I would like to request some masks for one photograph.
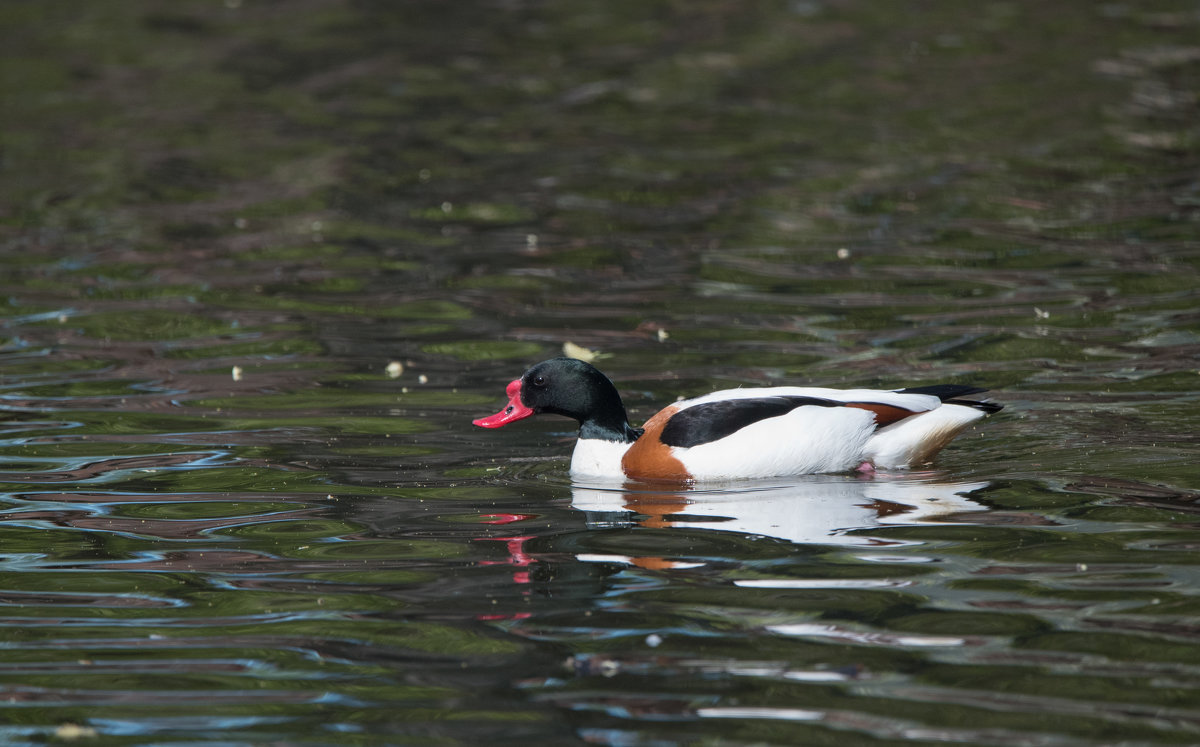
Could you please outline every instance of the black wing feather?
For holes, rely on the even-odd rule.
[[[668,446],[691,447],[718,440],[758,421],[787,414],[798,407],[808,405],[827,407],[844,406],[843,402],[814,397],[796,396],[771,396],[767,397],[725,400],[700,404],[684,409],[671,417],[660,434],[660,440]]]
[[[966,385],[930,385],[896,390],[900,393],[920,394],[937,396],[942,402],[970,407],[980,410],[988,414],[992,414],[1001,410],[1003,406],[992,402],[957,399],[961,397],[986,392],[988,389]]]
[[[966,385],[929,385],[895,390],[899,393],[930,395],[937,396],[942,402],[955,398],[985,392],[987,389]]]

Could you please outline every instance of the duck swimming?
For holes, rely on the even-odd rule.
[[[967,426],[1001,409],[999,403],[962,399],[987,390],[963,385],[920,386],[894,390],[842,389],[789,386],[724,390],[673,403],[655,414],[639,429],[630,424],[623,401],[613,383],[591,364],[574,358],[554,358],[534,365],[505,388],[510,401],[499,413],[472,421],[478,427],[497,428],[537,414],[548,413],[574,418],[581,426],[571,462],[573,477],[614,478],[677,482],[774,477],[883,468],[905,468],[926,464]]]

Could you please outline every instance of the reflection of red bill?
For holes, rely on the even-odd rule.
[[[528,514],[485,514],[480,517],[485,520],[480,523],[496,525],[501,525],[536,518],[536,515]]]
[[[534,411],[522,404],[520,396],[522,382],[517,378],[506,387],[506,394],[511,398],[506,408],[495,414],[490,416],[474,420],[472,424],[487,428],[497,428],[507,424],[533,415]]]

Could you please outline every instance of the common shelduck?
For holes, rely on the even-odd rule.
[[[926,463],[968,425],[1002,407],[998,404],[959,398],[986,391],[977,387],[957,385],[922,386],[896,390],[840,389],[789,386],[724,390],[668,405],[639,428],[632,427],[617,389],[607,377],[587,362],[570,358],[556,358],[536,364],[505,388],[510,403],[497,414],[472,421],[479,426],[494,429],[539,413],[559,414],[578,420],[580,428],[570,467],[574,477],[617,478],[678,482],[773,477],[882,468],[903,468]]]

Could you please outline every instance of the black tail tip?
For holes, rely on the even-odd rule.
[[[946,401],[956,398],[985,392],[987,389],[979,387],[964,385],[941,384],[937,385],[919,386],[896,390],[900,393],[929,395],[936,396],[942,401]]]
[[[982,411],[986,414],[993,414],[1003,409],[1003,405],[994,402],[960,399],[958,398],[989,391],[985,388],[966,385],[930,385],[905,388],[897,391],[901,393],[930,395],[937,396],[943,403],[965,406]]]
[[[945,400],[945,404],[952,404],[970,407],[981,411],[988,415],[993,414],[1003,409],[1003,405],[995,402],[987,401],[964,400],[952,399],[950,400]]]

